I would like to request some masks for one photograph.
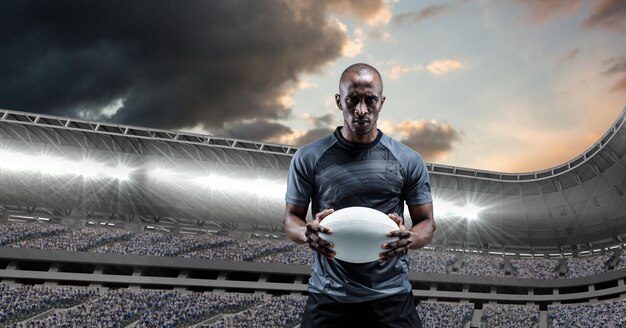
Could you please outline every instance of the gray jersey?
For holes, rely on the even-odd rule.
[[[336,210],[353,206],[361,206],[376,209],[386,214],[393,213],[403,216],[404,202],[410,205],[426,204],[432,201],[427,168],[420,155],[406,146],[379,131],[376,140],[368,144],[357,144],[349,142],[341,135],[339,126],[334,133],[311,144],[301,147],[294,156],[290,165],[286,197],[287,202],[296,205],[307,206],[311,202],[312,216],[322,210],[329,208]],[[330,260],[314,251],[311,277],[309,281],[309,292],[326,294],[341,302],[351,303],[372,300],[396,294],[407,293],[412,290],[408,277],[409,266],[406,254],[381,263],[377,261],[360,264],[349,263],[337,259]]]

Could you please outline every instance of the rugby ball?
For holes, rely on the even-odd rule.
[[[379,260],[379,254],[385,250],[382,247],[383,243],[397,241],[397,237],[390,238],[385,234],[399,229],[398,225],[390,218],[386,214],[374,209],[363,207],[349,207],[335,211],[323,219],[319,224],[330,229],[332,234],[320,233],[320,237],[334,243],[335,258],[348,262],[355,263],[363,263],[375,261]]]

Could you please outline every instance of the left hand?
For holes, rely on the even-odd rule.
[[[412,235],[410,231],[404,227],[402,218],[395,213],[389,214],[388,215],[390,219],[394,220],[398,226],[399,230],[392,231],[387,234],[387,237],[396,237],[400,238],[397,241],[385,243],[381,246],[385,251],[379,254],[379,261],[382,262],[394,257],[404,254],[408,250],[412,243]]]

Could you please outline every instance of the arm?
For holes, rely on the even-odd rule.
[[[418,249],[428,244],[432,240],[436,227],[434,219],[432,202],[424,204],[408,206],[411,217],[414,225],[409,229],[405,228],[402,222],[402,218],[395,213],[389,214],[389,217],[398,224],[399,230],[392,231],[387,235],[390,237],[398,237],[398,241],[382,244],[385,251],[380,254],[380,260],[384,261],[393,257],[401,255],[409,249]]]
[[[302,244],[306,242],[306,238],[305,234],[306,230],[306,220],[305,218],[308,210],[307,207],[286,203],[286,208],[284,216],[283,221],[284,228],[288,238],[293,241],[299,244]]]
[[[330,234],[331,230],[319,224],[325,217],[334,211],[330,208],[317,213],[315,219],[308,223],[306,221],[307,207],[303,206],[286,203],[286,208],[283,223],[285,231],[289,239],[299,244],[307,243],[311,249],[320,253],[330,259],[334,259],[335,253],[332,249],[335,246],[330,242],[319,237],[319,232]]]
[[[432,203],[416,205],[408,205],[410,215],[414,225],[408,230],[412,233],[411,243],[409,248],[414,249],[420,248],[428,244],[432,240],[436,226],[434,219]]]

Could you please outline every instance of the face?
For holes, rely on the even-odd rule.
[[[367,142],[372,141],[376,138],[377,132],[377,120],[386,98],[382,95],[382,82],[377,75],[367,71],[361,71],[357,72],[350,72],[346,74],[340,84],[340,93],[335,96],[337,106],[342,110],[344,121],[343,135],[349,140],[355,142]]]

